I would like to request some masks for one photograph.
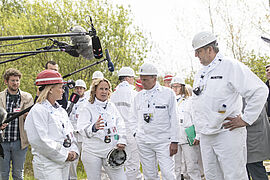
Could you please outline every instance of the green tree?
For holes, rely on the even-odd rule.
[[[265,82],[266,81],[265,70],[265,66],[270,63],[270,58],[269,56],[265,56],[255,55],[254,52],[251,52],[248,56],[244,57],[242,62],[248,66],[261,80]]]
[[[101,0],[97,1],[91,0],[84,1],[66,0],[61,0],[56,3],[45,0],[37,0],[33,2],[28,0],[1,0],[0,19],[1,36],[33,35],[38,34],[56,34],[67,33],[72,26],[80,25],[87,29],[91,27],[85,21],[85,16],[89,14],[92,18],[95,27],[102,44],[103,50],[108,49],[116,71],[123,66],[129,66],[137,70],[145,57],[150,47],[147,40],[140,29],[132,24],[132,20],[131,11],[121,6],[114,6],[106,0]],[[44,53],[0,65],[0,75],[2,75],[7,68],[12,67],[19,69],[23,74],[21,88],[35,95],[34,81],[37,73],[44,69],[44,64],[49,60],[54,60],[60,65],[60,73],[64,75],[96,62],[96,59],[88,60],[81,57],[79,58],[72,57],[66,53],[62,52],[56,52],[52,53]],[[31,51],[42,47],[49,46],[53,43],[47,39],[40,39],[30,43],[26,43],[15,46],[7,46],[5,45],[26,42],[31,40],[15,41],[0,41],[0,53],[13,52]],[[88,87],[90,86],[91,76],[94,71],[101,70],[115,87],[117,80],[117,72],[110,73],[107,69],[107,63],[102,63],[93,67],[75,74],[69,78],[75,80],[80,78],[86,81]],[[57,38],[56,40],[70,42],[70,38]],[[6,57],[0,56],[0,61],[3,61],[11,57]],[[0,83],[0,90],[4,89],[4,84],[2,80]]]

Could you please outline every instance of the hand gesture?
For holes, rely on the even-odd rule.
[[[95,124],[95,128],[99,130],[102,129],[104,129],[104,122],[103,120],[102,122],[103,118],[102,119],[100,114],[99,117],[96,123]]]
[[[237,116],[233,118],[232,117],[228,117],[224,120],[229,120],[229,122],[224,123],[223,126],[225,129],[229,129],[230,131],[236,128],[247,126],[249,126],[247,125],[249,124],[242,120],[242,119],[240,115]]]

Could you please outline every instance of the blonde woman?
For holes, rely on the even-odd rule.
[[[40,94],[36,103],[30,111],[25,121],[25,129],[32,148],[34,176],[39,180],[67,180],[70,162],[68,161],[73,161],[78,158],[79,153],[75,141],[73,134],[73,128],[69,120],[67,113],[56,101],[62,99],[63,89],[63,80],[61,76],[58,72],[51,70],[45,70],[38,74],[36,81],[36,85],[39,86]]]
[[[175,156],[175,168],[177,179],[177,180],[181,180],[181,169],[186,168],[186,173],[188,177],[187,178],[191,180],[201,180],[200,167],[198,163],[200,157],[199,148],[198,143],[199,145],[199,142],[196,138],[192,144],[193,145],[189,145],[187,138],[187,133],[186,135],[185,129],[193,125],[191,113],[191,106],[189,98],[190,96],[189,92],[185,85],[185,83],[183,79],[179,77],[173,77],[172,81],[171,82],[171,87],[174,91],[176,95],[178,107],[178,111],[180,126],[180,130],[178,147],[178,151],[176,155]],[[183,158],[184,159],[184,166],[186,167],[181,166],[182,165]]]
[[[97,79],[92,82],[90,93],[90,97],[89,101],[85,103],[81,110],[77,126],[81,133],[83,137],[82,148],[82,154],[81,158],[87,175],[88,180],[101,180],[101,168],[104,167],[105,171],[109,176],[111,180],[126,180],[126,178],[123,167],[115,168],[109,167],[106,161],[106,158],[108,154],[113,148],[124,149],[126,145],[126,137],[125,126],[124,122],[116,108],[114,104],[110,102],[109,98],[111,94],[111,86],[110,82],[106,79],[102,78],[103,79]]]

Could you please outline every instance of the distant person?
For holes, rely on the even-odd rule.
[[[252,125],[256,120],[261,112],[268,95],[268,90],[266,85],[246,66],[242,63],[236,60],[224,57],[219,51],[217,39],[211,32],[200,32],[194,36],[192,43],[195,53],[203,67],[195,76],[193,87],[192,105],[194,121],[196,132],[200,132],[200,144],[203,164],[205,177],[208,180],[248,180],[246,169],[246,156],[247,150],[246,141],[247,135],[246,126]],[[246,99],[247,105],[242,115],[242,96]]]
[[[77,123],[79,115],[79,109],[83,107],[84,103],[88,101],[89,99],[86,98],[84,94],[86,90],[86,83],[81,79],[79,79],[75,81],[74,93],[78,94],[79,95],[79,99],[77,103],[75,104],[74,105],[70,114],[69,117],[70,120],[75,132],[74,134],[77,140],[77,145],[80,153],[81,153],[82,145],[82,138],[80,134],[78,132]],[[69,180],[77,180],[77,167],[79,159],[78,157],[77,159],[72,162],[71,161],[69,176]],[[69,107],[71,103],[69,100]]]
[[[169,87],[170,89],[170,84],[172,80],[173,76],[169,74],[167,74],[166,76],[165,74],[163,81],[164,79],[164,85],[165,87]]]
[[[267,79],[266,84],[269,90],[269,92],[267,100],[267,109],[266,107],[268,117],[270,118],[270,64],[269,64],[267,65],[266,66],[266,77]]]
[[[181,180],[181,169],[185,169],[182,165],[186,167],[186,174],[189,180],[201,180],[201,175],[199,163],[200,154],[199,151],[199,140],[195,138],[193,142],[189,142],[185,130],[193,125],[193,121],[192,116],[190,94],[183,79],[180,77],[176,76],[172,78],[171,85],[172,90],[175,91],[178,108],[178,114],[180,126],[179,140],[178,145],[178,151],[175,157],[175,169],[177,180]],[[184,159],[184,164],[181,163]]]
[[[63,87],[63,80],[61,76],[57,71],[51,70],[44,70],[37,75],[36,84],[39,88],[40,93],[35,105],[31,109],[25,121],[25,127],[32,150],[33,158],[32,164],[33,162],[34,177],[39,180],[68,180],[70,162],[76,160],[79,156],[79,152],[76,144],[76,140],[73,133],[74,130],[66,112],[57,102],[57,100],[61,99],[64,92]]]
[[[111,102],[113,102],[120,113],[125,122],[126,131],[127,139],[127,143],[126,150],[128,158],[124,165],[125,167],[125,171],[127,178],[127,180],[141,180],[140,165],[138,150],[136,142],[131,130],[131,126],[130,122],[132,114],[132,106],[134,102],[134,98],[137,94],[137,93],[134,89],[134,78],[135,74],[133,69],[129,67],[123,67],[119,70],[118,75],[120,83],[116,86],[116,91],[112,93],[111,100]]]
[[[270,158],[270,126],[269,121],[266,110],[266,104],[265,106],[262,110],[258,118],[252,125],[248,126],[247,127],[247,166],[246,164],[248,175],[250,180],[262,180],[268,180],[268,176],[265,168],[263,164],[264,159],[265,160],[269,160]],[[246,104],[245,101],[243,101],[245,108]]]
[[[24,129],[24,124],[27,113],[6,124],[0,127],[3,129],[3,142],[1,142],[3,149],[4,155],[4,159],[0,156],[0,180],[8,180],[9,178],[10,169],[12,169],[12,178],[18,180],[22,180],[24,176],[24,164],[29,143],[27,137],[26,133]],[[4,108],[8,113],[14,113],[19,112],[29,107],[33,104],[33,100],[32,95],[28,93],[23,91],[19,88],[22,76],[21,72],[18,69],[10,68],[5,71],[3,78],[5,83],[7,87],[4,91],[0,92],[0,106]],[[13,115],[9,115],[9,117]]]

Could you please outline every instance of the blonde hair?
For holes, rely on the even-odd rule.
[[[91,85],[90,97],[89,101],[92,105],[94,103],[96,95],[96,90],[98,85],[102,82],[106,82],[109,86],[109,90],[108,99],[109,99],[112,92],[111,87],[111,83],[105,78],[100,78],[93,80],[93,81]]]
[[[181,84],[181,86],[180,95],[184,95],[184,98],[187,98],[191,96],[190,92],[189,91],[186,86],[186,85]]]
[[[41,103],[47,99],[49,94],[49,92],[51,89],[52,88],[57,84],[53,85],[46,85],[44,89],[41,91],[37,100],[36,103]]]

